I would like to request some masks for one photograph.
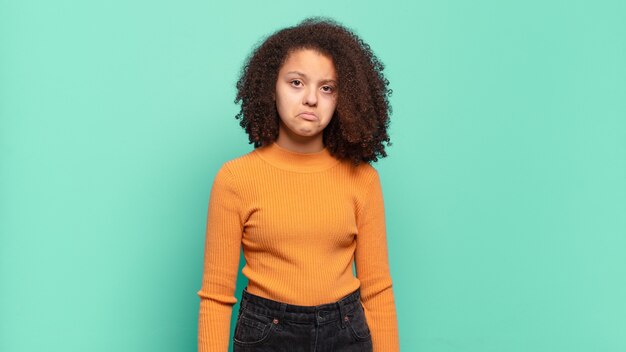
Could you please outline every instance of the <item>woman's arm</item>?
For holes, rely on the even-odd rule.
[[[357,276],[361,282],[361,298],[371,332],[374,352],[394,352],[399,350],[399,339],[395,305],[391,279],[388,262],[384,204],[381,185],[378,173],[375,169],[371,184],[365,191],[367,193],[357,215],[357,224],[358,228],[356,254],[355,255]]]
[[[198,352],[224,352],[228,350],[232,309],[236,301],[234,294],[239,263],[242,232],[242,223],[240,215],[240,200],[234,178],[227,166],[223,165],[216,175],[211,191],[208,210],[202,286],[198,294],[201,299],[200,303],[198,337]]]

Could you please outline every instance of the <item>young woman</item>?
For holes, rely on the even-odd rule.
[[[383,199],[379,175],[369,163],[386,156],[385,144],[390,145],[387,131],[390,111],[388,81],[382,73],[384,67],[364,42],[350,30],[330,19],[309,18],[297,25],[274,33],[255,49],[245,64],[238,82],[236,103],[241,102],[241,110],[237,116],[255,148],[249,153],[224,163],[215,176],[209,202],[203,279],[200,291],[199,331],[198,335],[199,351],[227,352],[232,308],[237,301],[234,294],[242,245],[246,264],[242,271],[249,281],[242,294],[233,341],[234,351],[362,351],[393,352],[399,349],[395,304],[388,262]],[[353,261],[356,265],[356,278],[353,272]]]

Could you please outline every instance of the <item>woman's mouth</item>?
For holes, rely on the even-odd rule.
[[[302,113],[298,115],[308,121],[315,121],[317,120],[317,116],[313,114],[309,113]]]

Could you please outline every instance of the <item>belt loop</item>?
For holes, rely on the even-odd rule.
[[[345,304],[344,300],[341,300],[337,302],[338,308],[340,312],[341,327],[344,328],[345,328],[347,316],[346,307],[345,309]]]
[[[281,303],[281,305],[280,314],[278,320],[279,318],[279,323],[283,323],[282,322],[287,305],[286,303]]]
[[[248,298],[246,290],[247,287],[243,289],[239,312],[241,313],[245,309],[248,302]]]
[[[285,303],[281,303],[281,305],[280,312],[278,316],[277,321],[275,319],[274,323],[278,326],[275,327],[279,330],[281,330],[281,326],[283,321],[284,314],[286,310],[287,304]]]

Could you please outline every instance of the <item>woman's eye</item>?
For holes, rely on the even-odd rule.
[[[324,92],[330,93],[334,91],[334,88],[330,86],[325,86],[321,88],[325,91]]]
[[[299,80],[293,80],[291,81],[292,85],[299,86],[300,86],[302,82]]]

